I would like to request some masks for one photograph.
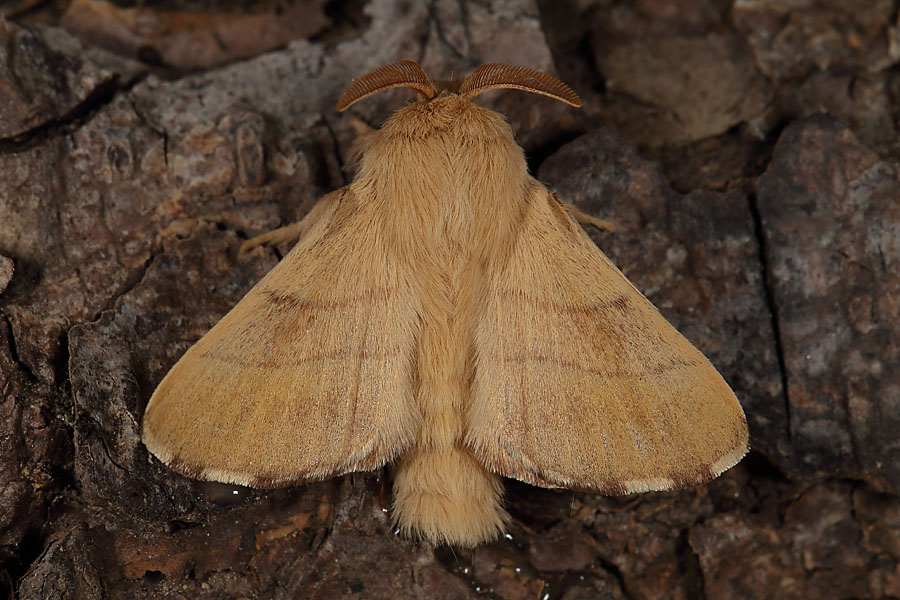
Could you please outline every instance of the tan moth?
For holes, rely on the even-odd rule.
[[[501,475],[539,486],[587,489],[610,495],[672,489],[704,483],[737,463],[749,448],[745,415],[732,391],[708,360],[678,333],[595,245],[578,224],[593,219],[564,204],[528,174],[523,153],[503,116],[470,101],[485,90],[509,88],[539,93],[579,107],[578,95],[555,78],[526,68],[487,64],[450,89],[438,89],[414,61],[390,64],[353,81],[338,101],[339,111],[376,92],[400,86],[417,90],[420,99],[398,110],[364,142],[358,174],[350,185],[325,196],[302,222],[257,239],[266,242],[299,235],[299,242],[239,303],[177,362],[152,395],[143,420],[143,440],[151,452],[175,471],[191,477],[263,488],[281,487],[394,463],[394,518],[403,532],[437,543],[475,545],[497,537],[509,519],[501,504]]]

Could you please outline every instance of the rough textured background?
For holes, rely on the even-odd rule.
[[[4,3],[0,36],[0,594],[24,598],[567,598],[900,598],[900,147],[897,136],[900,93],[898,6],[889,0],[566,0],[300,1],[122,3],[119,8],[94,0]],[[606,253],[719,368],[743,401],[755,448],[741,464],[702,489],[614,498],[507,483],[507,502],[515,520],[506,539],[471,551],[411,544],[391,532],[389,469],[269,493],[200,483],[173,474],[150,457],[138,438],[143,407],[168,367],[279,259],[277,249],[237,255],[241,240],[302,217],[318,196],[347,182],[350,143],[367,126],[375,126],[410,95],[402,90],[381,94],[339,115],[332,106],[352,77],[401,58],[416,59],[437,78],[462,74],[487,61],[503,61],[556,72],[586,99],[581,112],[531,94],[489,93],[482,101],[508,114],[538,176],[571,202],[618,225],[616,234],[590,232]]]

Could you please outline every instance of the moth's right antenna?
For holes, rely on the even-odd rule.
[[[579,97],[573,90],[553,76],[531,69],[499,63],[491,63],[482,66],[471,73],[460,85],[458,93],[469,99],[489,90],[511,88],[536,93],[556,99],[575,107],[581,107],[582,103]]]
[[[436,89],[423,70],[416,62],[407,60],[390,64],[353,80],[337,100],[337,111],[344,111],[358,101],[373,94],[389,89],[399,87],[408,87],[414,89],[429,101],[437,95]]]

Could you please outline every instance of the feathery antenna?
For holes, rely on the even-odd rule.
[[[415,90],[429,100],[437,95],[436,89],[423,70],[416,62],[407,60],[394,63],[384,66],[372,72],[357,78],[352,81],[338,99],[337,106],[337,111],[344,111],[359,100],[385,90],[398,87],[407,87]]]
[[[553,76],[531,69],[499,63],[490,63],[480,67],[470,74],[460,85],[458,93],[469,99],[489,90],[498,89],[516,89],[544,95],[561,101],[574,107],[581,107],[582,103],[579,97],[573,90]]]

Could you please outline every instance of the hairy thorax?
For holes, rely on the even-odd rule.
[[[497,222],[506,222],[506,212],[519,210],[524,189],[529,185],[524,156],[505,118],[457,95],[445,92],[435,100],[410,104],[393,115],[369,142],[356,184],[369,188],[367,197],[379,204],[379,213],[385,217],[386,233],[394,236],[398,250],[414,261],[424,261],[421,267],[438,268],[454,280],[476,255],[487,252],[503,233],[496,228]]]

